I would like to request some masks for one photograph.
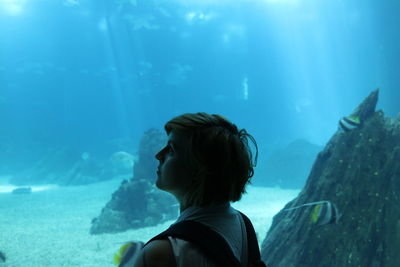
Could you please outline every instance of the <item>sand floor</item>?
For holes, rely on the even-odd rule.
[[[123,242],[134,240],[145,241],[168,227],[174,221],[169,221],[157,226],[128,231],[116,234],[89,235],[92,218],[98,216],[102,208],[111,197],[112,193],[119,187],[120,179],[91,185],[64,188],[56,187],[49,190],[36,191],[29,195],[15,195],[3,192],[5,187],[0,185],[0,250],[5,253],[7,259],[6,263],[0,263],[0,267],[60,267],[65,266],[94,267],[113,266],[113,256]],[[253,222],[261,243],[272,221],[272,216],[278,212],[284,205],[298,194],[299,190],[285,190],[274,188],[249,187],[248,192],[239,203],[232,204],[234,207],[247,214]]]

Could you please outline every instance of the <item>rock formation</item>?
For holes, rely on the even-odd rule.
[[[112,198],[102,210],[100,215],[92,220],[91,234],[96,234],[125,231],[129,229],[135,229],[158,224],[167,220],[176,218],[178,214],[178,210],[177,203],[173,196],[160,190],[155,187],[155,182],[157,162],[154,155],[166,144],[166,139],[164,134],[157,130],[151,129],[145,133],[140,142],[138,162],[134,166],[134,177],[128,181],[124,180],[117,191],[113,193]]]
[[[262,258],[269,266],[280,267],[324,266],[335,267],[351,266],[388,267],[398,267],[400,262],[400,119],[400,115],[395,119],[385,118],[382,111],[375,111],[379,91],[375,90],[350,116],[361,122],[358,127],[349,131],[338,130],[327,144],[323,151],[319,153],[304,188],[296,198],[288,203],[274,218],[272,224],[262,245]],[[321,204],[311,204],[325,201],[331,203],[331,209],[322,212]],[[328,218],[327,214],[331,216],[324,224],[317,223],[320,217]]]
[[[6,257],[4,253],[0,251],[0,263],[5,263],[6,261]]]
[[[114,192],[111,199],[102,210],[100,215],[92,220],[92,226],[90,230],[90,234],[95,234],[119,232],[149,226],[156,225],[167,220],[172,219],[177,217],[178,211],[174,198],[170,195],[157,189],[154,185],[144,178],[137,180],[124,180],[118,190]]]

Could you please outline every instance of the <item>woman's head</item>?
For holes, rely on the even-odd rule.
[[[251,151],[248,145],[249,138],[258,149],[254,139],[244,129],[240,130],[232,123],[220,115],[203,113],[189,113],[175,117],[165,124],[165,129],[169,137],[168,145],[157,154],[156,158],[160,161],[157,184],[159,188],[172,193],[187,205],[201,206],[230,201],[234,202],[240,200],[241,196],[245,191],[245,187],[254,173],[252,155]]]

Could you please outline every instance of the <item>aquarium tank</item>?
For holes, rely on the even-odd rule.
[[[171,195],[156,187],[158,161],[155,156],[165,145],[168,138],[163,126],[171,119],[182,114],[203,112],[222,115],[253,136],[257,144],[248,143],[253,156],[259,151],[254,173],[241,200],[231,205],[249,216],[254,225],[264,262],[272,266],[345,266],[396,266],[389,257],[399,243],[383,237],[391,231],[393,239],[400,240],[400,221],[385,219],[386,228],[369,241],[372,247],[347,250],[343,241],[321,250],[314,244],[324,244],[324,234],[335,230],[337,234],[357,231],[358,224],[345,224],[346,220],[363,213],[368,206],[357,194],[377,197],[387,193],[384,203],[398,203],[400,191],[397,155],[400,102],[400,1],[394,0],[103,0],[0,0],[0,266],[60,266],[101,267],[119,265],[119,248],[129,241],[146,242],[175,222],[180,214],[179,202]],[[281,232],[289,233],[297,226],[314,228],[319,237],[298,234],[295,239],[286,236],[301,253],[308,253],[310,261],[284,257],[285,245],[274,240]],[[374,186],[369,182],[349,182],[361,172],[375,181],[392,181]],[[364,159],[365,154],[373,157],[375,151],[378,159],[376,168],[365,174],[362,166],[376,166]],[[332,258],[334,252],[347,261],[336,260],[324,265],[322,259]],[[293,225],[288,229],[270,226],[281,218],[285,218],[280,224]],[[377,257],[368,261],[362,261],[363,256],[376,253]],[[358,166],[360,171],[350,175],[351,166]],[[334,164],[343,164],[350,161],[345,170]],[[346,189],[354,187],[352,200]],[[398,205],[393,207],[390,213],[397,215]],[[375,192],[380,187],[385,193]]]

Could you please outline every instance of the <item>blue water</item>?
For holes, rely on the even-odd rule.
[[[381,2],[371,1],[263,0],[255,1],[108,1],[102,0],[48,1],[0,0],[0,135],[2,142],[18,148],[34,157],[35,151],[64,144],[73,145],[83,151],[107,155],[103,144],[113,139],[128,138],[137,144],[144,131],[152,127],[162,129],[163,124],[172,117],[181,113],[203,111],[223,114],[255,136],[261,151],[260,158],[276,144],[286,144],[295,139],[302,138],[322,146],[335,131],[340,117],[348,114],[375,88],[382,88],[379,106],[390,116],[395,116],[400,109],[400,76],[398,72],[400,61],[399,2],[394,0]],[[26,151],[29,146],[35,147]]]
[[[162,129],[165,122],[174,116],[184,113],[202,111],[222,114],[253,135],[259,146],[259,165],[255,177],[262,177],[266,158],[275,149],[280,149],[298,138],[322,147],[337,130],[339,118],[350,114],[373,89],[381,88],[378,106],[388,116],[395,117],[400,111],[400,1],[342,0],[151,0],[0,0],[0,183],[15,173],[32,168],[45,152],[59,147],[70,146],[84,155],[107,160],[117,147],[109,145],[116,140],[128,145],[122,149],[135,155],[142,134],[150,128]],[[80,228],[82,241],[89,238],[90,219],[98,215],[110,193],[104,191],[101,200],[89,207],[90,215],[84,210],[86,224]],[[89,250],[96,250],[98,242],[108,244],[107,254],[95,252],[105,258],[102,266],[108,266],[115,246],[91,236]],[[10,195],[2,195],[3,200],[23,205],[23,218],[33,210],[41,212],[40,205],[31,208],[29,203]],[[12,242],[0,246],[15,260],[23,249],[9,247]],[[58,207],[66,213],[65,218],[81,218],[68,214],[79,207],[79,203],[70,210]],[[4,222],[4,227],[21,214],[15,213]],[[70,266],[85,266],[79,260]],[[277,199],[290,199],[295,194],[285,198],[279,195]],[[20,221],[22,230],[28,222]],[[15,239],[15,234],[9,234],[10,241]],[[56,240],[60,240],[56,234],[50,235]],[[65,254],[56,256],[64,260]],[[79,188],[63,190],[88,190]],[[126,237],[118,236],[118,242]],[[284,194],[277,189],[276,194]],[[42,238],[34,237],[35,242]]]
[[[102,0],[48,1],[1,0],[0,5],[0,63],[1,133],[21,143],[29,139],[42,140],[46,143],[70,142],[93,149],[106,140],[121,137],[140,138],[142,132],[150,127],[161,128],[167,119],[182,113],[202,111],[220,113],[252,132],[260,142],[265,144],[302,137],[319,144],[324,144],[336,129],[338,119],[352,111],[371,90],[382,87],[380,105],[392,117],[399,111],[398,100],[400,96],[399,53],[400,38],[398,13],[400,6],[399,1],[319,1],[315,0],[215,1],[108,1]],[[247,93],[243,92],[246,79]]]

